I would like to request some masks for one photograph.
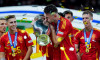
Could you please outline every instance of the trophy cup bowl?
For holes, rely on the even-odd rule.
[[[46,34],[48,31],[48,26],[47,26],[43,24],[43,20],[39,19],[41,20],[37,20],[34,24],[33,27],[35,34],[37,38],[37,40],[36,38],[37,42],[40,46],[44,46],[48,45],[51,41],[49,36]]]

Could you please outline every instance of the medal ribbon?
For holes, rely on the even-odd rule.
[[[57,25],[57,29],[56,34],[57,34],[59,30],[59,26],[60,20],[58,20]]]
[[[87,41],[86,34],[86,30],[84,28],[84,36],[85,40],[86,50],[88,49],[91,39],[93,33],[93,29],[91,30],[90,35],[88,40]]]
[[[14,50],[16,49],[16,45],[17,45],[17,34],[19,33],[15,32],[14,44],[12,43],[11,35],[10,35],[10,32],[8,31],[9,42],[10,41],[11,48],[13,53],[14,53]],[[14,45],[14,46],[13,46]]]

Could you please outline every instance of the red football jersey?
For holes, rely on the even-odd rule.
[[[0,46],[1,44],[0,51],[1,52],[5,52],[6,57],[5,55],[6,59],[7,60],[22,60],[25,56],[27,52],[28,48],[26,47],[34,45],[33,44],[33,42],[31,38],[27,33],[27,32],[23,30],[19,30],[18,28],[17,33],[18,31],[17,40],[16,52],[15,52],[16,54],[17,55],[13,57],[12,54],[12,52],[9,39],[8,34],[8,32],[6,33],[2,36],[0,42],[1,42]],[[10,34],[11,36],[12,42],[14,42],[15,34]],[[29,58],[29,60],[30,60],[30,59]]]
[[[62,17],[61,17],[59,26],[59,30],[57,34],[57,36],[65,38],[61,41],[60,45],[61,55],[61,60],[77,60],[77,57],[75,49],[73,44],[72,43],[73,38],[72,40],[73,34],[73,28],[69,20]]]
[[[43,55],[44,54],[46,53],[46,60],[61,60],[60,56],[61,57],[60,49],[60,45],[56,48],[55,49],[54,44],[52,40],[52,34],[50,32],[49,38],[50,36],[51,43],[50,43],[46,46],[40,46],[40,49]],[[53,23],[52,24],[54,27],[56,31],[56,28],[57,24]]]
[[[74,27],[73,28],[73,34],[74,38],[72,42],[74,46],[75,42],[75,34],[80,30]]]
[[[100,48],[100,31],[96,29],[93,29],[92,39],[91,37],[91,39],[89,48],[90,48],[88,53],[86,52],[86,48],[84,36],[84,30],[82,30],[75,35],[76,39],[75,44],[78,44],[79,46],[79,51],[81,55],[81,60],[98,60],[98,52],[100,51],[98,51]],[[86,32],[86,36],[88,40],[90,33],[90,32]]]
[[[80,30],[74,27],[73,28],[73,33],[74,35]]]

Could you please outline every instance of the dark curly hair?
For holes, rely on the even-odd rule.
[[[51,4],[49,5],[47,5],[44,9],[44,13],[48,13],[52,14],[54,11],[54,13],[58,13],[58,11],[55,5]]]

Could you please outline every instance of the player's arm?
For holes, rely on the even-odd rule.
[[[28,60],[30,57],[33,51],[32,46],[29,46],[28,49],[27,53],[26,54],[26,55],[23,60]]]
[[[5,47],[3,43],[4,39],[1,39],[4,37],[1,37],[0,40],[0,60],[6,60],[5,57]],[[3,41],[2,42],[2,40],[3,40]]]
[[[81,60],[81,58],[79,50],[79,44],[75,44],[75,47],[77,55],[78,60]]]
[[[0,60],[5,60],[5,53],[4,52],[0,52]]]
[[[36,17],[32,20],[31,25],[35,25],[33,24],[39,19]]]
[[[50,26],[52,35],[52,39],[55,45],[55,47],[57,47],[63,39],[63,37],[61,37],[57,36],[54,28],[51,24]],[[57,40],[60,39],[60,41]]]
[[[31,38],[27,32],[26,32],[22,35],[26,35],[25,41],[27,49],[28,49],[25,56],[23,60],[28,60],[30,57],[33,51],[32,44],[33,46],[33,42]]]
[[[80,38],[81,34],[80,36],[80,31],[76,33],[75,36],[75,47],[77,55],[78,60],[81,60],[81,58],[79,50],[79,44]]]
[[[51,33],[52,35],[52,39],[54,43],[54,44],[56,47],[60,44],[63,39],[64,41],[64,38],[69,34],[73,32],[71,32],[73,28],[72,27],[71,23],[68,21],[64,21],[65,23],[60,24],[60,25],[59,28],[58,29],[59,29],[57,33],[56,35],[56,32],[53,26],[50,24]],[[60,28],[60,27],[62,27],[64,28]]]

